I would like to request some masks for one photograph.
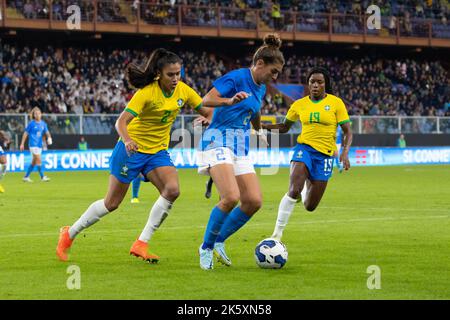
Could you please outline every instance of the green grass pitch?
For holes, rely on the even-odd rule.
[[[215,189],[211,200],[204,199],[205,177],[197,175],[195,170],[179,170],[181,194],[170,215],[151,241],[151,249],[162,257],[157,265],[150,265],[128,254],[129,248],[144,226],[157,193],[151,184],[142,184],[139,205],[130,204],[129,194],[120,208],[83,233],[75,240],[68,263],[58,262],[55,253],[59,227],[73,223],[93,201],[104,197],[107,185],[107,171],[48,173],[52,180],[49,184],[37,181],[36,172],[31,176],[36,180],[32,185],[21,182],[22,174],[7,174],[2,182],[7,192],[0,195],[0,299],[450,299],[450,166],[390,167],[354,168],[342,174],[335,173],[317,210],[310,214],[298,204],[285,231],[283,240],[289,250],[289,258],[285,267],[279,270],[262,270],[255,264],[253,250],[259,241],[272,235],[279,201],[288,188],[288,169],[282,169],[277,175],[260,176],[264,197],[263,207],[250,222],[227,241],[227,249],[234,266],[226,267],[216,263],[213,271],[200,270],[197,251],[211,210],[218,198]],[[66,272],[70,265],[79,266],[81,274],[81,290],[68,290],[66,283],[70,275]],[[381,273],[381,288],[371,290],[366,286],[370,275],[367,270],[370,265],[379,266]]]

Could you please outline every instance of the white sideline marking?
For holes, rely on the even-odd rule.
[[[401,217],[391,217],[369,218],[342,219],[324,220],[309,221],[291,222],[291,225],[327,224],[340,223],[364,222],[381,221],[402,221],[419,220],[440,219],[449,218],[449,215],[439,215],[437,216],[423,216]],[[8,234],[0,235],[0,239],[10,238],[27,237],[50,236],[57,236],[59,232],[44,232],[40,233],[16,234]],[[89,231],[89,234],[112,234],[117,233],[128,232],[132,231],[135,232],[139,230],[133,229],[115,229],[117,230],[93,231]],[[205,224],[200,226],[191,226],[187,227],[183,226],[177,227],[168,227],[162,229],[164,230],[172,230],[194,228],[205,228]],[[260,223],[255,223],[250,225],[250,227],[272,225],[275,221],[274,222]]]

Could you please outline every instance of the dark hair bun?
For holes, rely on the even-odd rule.
[[[274,47],[278,49],[281,47],[282,41],[279,36],[278,34],[273,33],[271,34],[267,34],[264,38],[264,44],[271,47]]]

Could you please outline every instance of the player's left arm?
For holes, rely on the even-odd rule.
[[[350,163],[348,155],[350,147],[352,143],[353,136],[350,122],[347,122],[340,125],[343,131],[344,136],[343,139],[343,143],[341,149],[342,150],[340,156],[339,161],[344,164],[343,165],[344,169],[347,170],[350,168]]]
[[[198,124],[204,125],[208,125],[211,123],[213,115],[213,109],[204,105],[202,99],[195,90],[189,87],[187,87],[188,95],[188,99],[187,103],[201,116],[195,119],[193,124],[194,126]]]
[[[214,111],[212,108],[206,107],[201,106],[200,108],[196,109],[197,112],[200,116],[194,120],[194,126],[200,124],[203,126],[204,125],[208,125],[211,123]]]
[[[48,129],[47,124],[46,126],[46,130],[45,134],[47,139],[46,141],[47,145],[52,145],[53,142],[52,137],[49,130]]]
[[[352,142],[353,134],[352,136],[351,122],[349,118],[347,110],[344,103],[340,98],[337,102],[336,113],[336,119],[338,123],[341,127],[344,135],[342,145],[342,151],[340,155],[339,160],[343,165],[344,169],[347,170],[350,168],[350,163],[348,155],[349,151]]]

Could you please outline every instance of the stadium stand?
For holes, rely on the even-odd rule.
[[[23,113],[36,106],[40,107],[44,113],[65,113],[80,114],[103,113],[119,113],[133,93],[133,89],[127,86],[123,71],[126,64],[135,59],[142,61],[148,53],[143,50],[60,47],[51,46],[43,47],[23,46],[5,43],[0,54],[0,91],[3,98],[0,102],[0,113]],[[281,83],[304,84],[306,75],[310,67],[317,65],[324,65],[329,69],[336,85],[336,93],[346,101],[350,115],[372,115],[449,116],[450,89],[448,83],[448,62],[437,60],[416,60],[412,58],[396,59],[381,59],[380,56],[346,57],[286,54],[286,65],[279,79]],[[238,61],[226,57],[218,52],[203,52],[184,51],[180,52],[184,62],[185,81],[191,85],[203,96],[211,86],[212,81],[231,68],[249,65],[249,56]],[[284,115],[288,105],[283,96],[277,96],[276,92],[268,92],[262,114]],[[185,114],[193,110],[184,110]]]

